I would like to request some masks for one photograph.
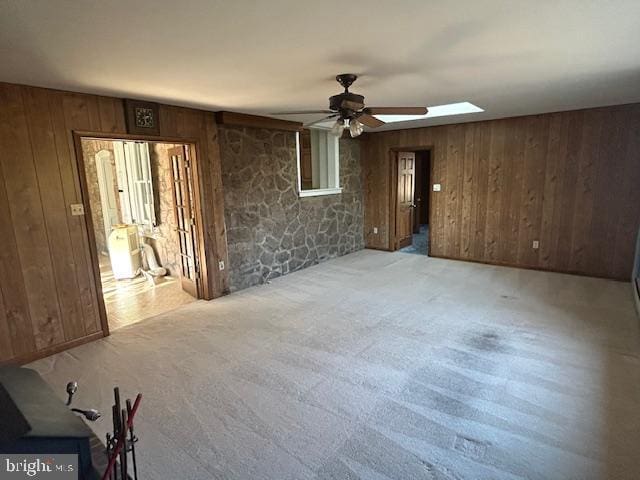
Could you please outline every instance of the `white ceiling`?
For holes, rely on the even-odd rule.
[[[84,92],[156,100],[171,104],[263,114],[274,111],[327,108],[327,97],[341,91],[334,78],[337,73],[350,72],[362,75],[351,90],[365,95],[368,106],[437,105],[467,100],[485,109],[485,113],[429,119],[410,123],[395,123],[388,128],[449,123],[640,101],[640,0],[483,0],[367,0],[253,0],[0,0],[0,80]],[[298,116],[290,119],[309,121],[320,117]]]

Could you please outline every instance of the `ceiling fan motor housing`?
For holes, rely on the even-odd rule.
[[[349,92],[345,92],[329,98],[329,108],[334,111],[339,111],[343,113],[353,114],[364,107],[364,96]]]

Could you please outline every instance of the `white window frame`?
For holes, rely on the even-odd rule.
[[[334,184],[337,187],[329,188],[325,188],[306,190],[302,190],[301,171],[301,159],[300,136],[300,132],[296,132],[296,148],[297,170],[297,180],[299,197],[308,197],[338,194],[342,193],[342,187],[340,187],[339,142],[338,136],[328,135],[334,139],[335,145],[334,149],[335,153],[334,164],[328,163],[329,170],[333,169],[333,171],[328,173],[334,177]],[[329,130],[319,128],[317,130]]]
[[[114,152],[116,160],[116,166],[123,221],[128,224],[136,224],[145,233],[152,232],[156,225],[155,202],[150,163],[149,144],[145,142],[131,142],[115,141],[114,146]],[[143,201],[145,196],[148,202]]]

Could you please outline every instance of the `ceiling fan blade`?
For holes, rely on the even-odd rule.
[[[385,124],[385,122],[376,118],[372,116],[367,113],[363,113],[356,117],[357,121],[368,127],[372,128],[376,128],[381,126]]]
[[[305,129],[306,128],[323,122],[329,119],[339,116],[339,114],[335,113],[333,114],[318,120],[314,121],[310,123],[304,124]]]
[[[301,111],[297,111],[279,112],[272,112],[268,114],[270,115],[292,115],[313,114],[329,114],[334,113],[333,111],[329,110],[305,110]]]
[[[371,115],[424,115],[428,113],[428,109],[425,107],[369,107],[364,109],[364,112]]]

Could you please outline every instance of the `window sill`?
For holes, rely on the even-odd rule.
[[[299,197],[308,197],[328,195],[338,194],[342,193],[342,188],[329,188],[327,189],[304,190],[299,192]]]

